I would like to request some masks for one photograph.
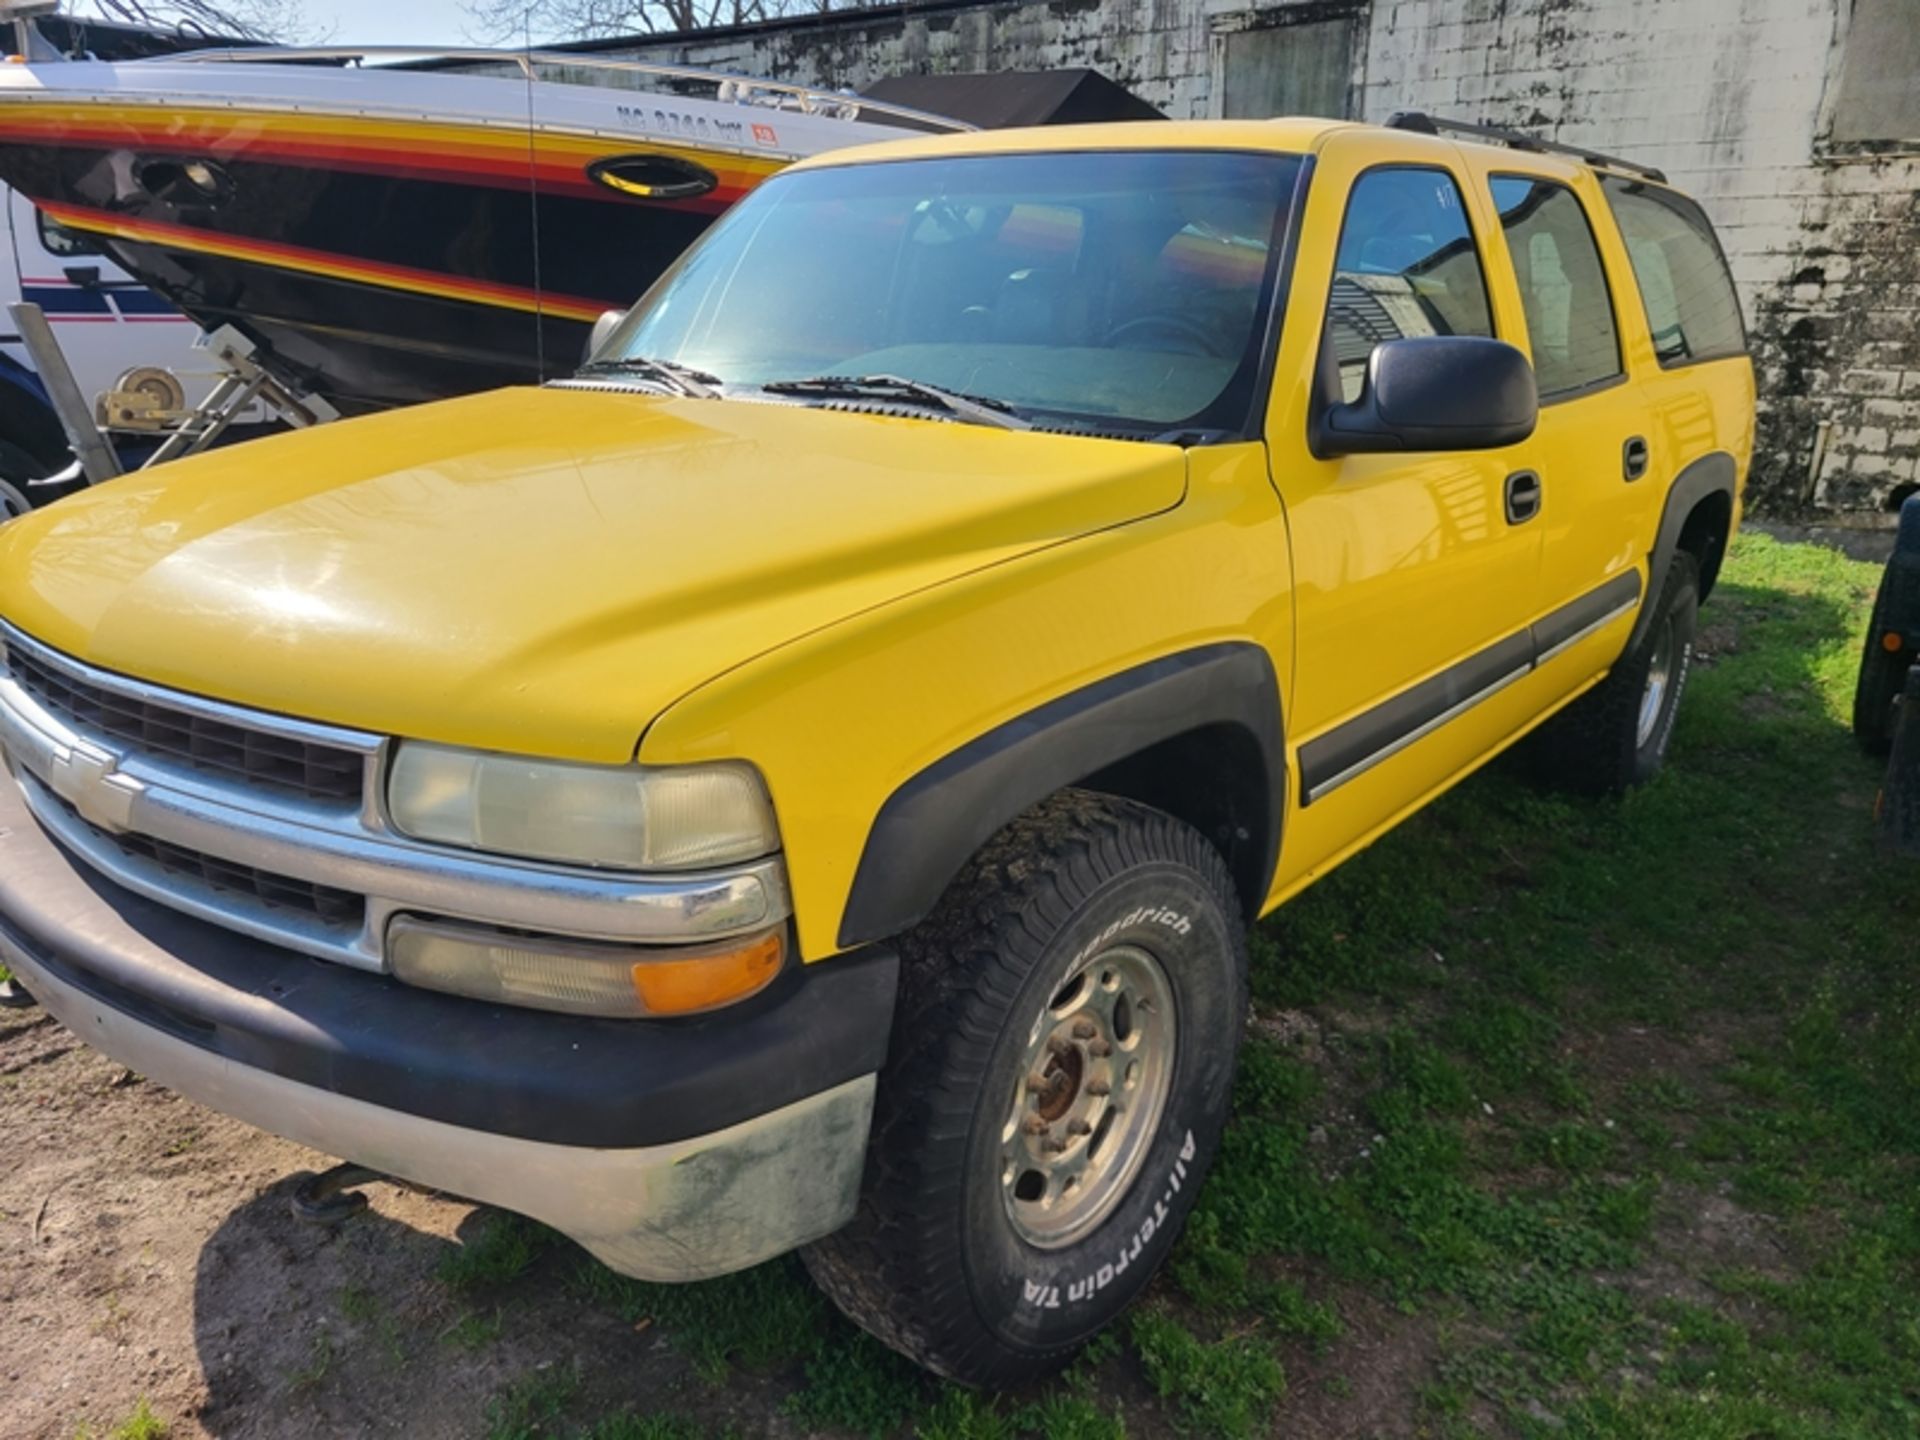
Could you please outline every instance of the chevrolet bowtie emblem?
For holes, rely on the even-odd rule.
[[[130,827],[132,803],[143,789],[140,782],[118,771],[115,756],[80,745],[55,756],[48,782],[50,788],[74,807],[83,818],[97,827],[120,833]]]

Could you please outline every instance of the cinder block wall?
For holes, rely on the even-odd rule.
[[[1506,124],[1658,164],[1709,208],[1727,248],[1753,334],[1762,413],[1750,498],[1762,509],[1866,512],[1897,503],[1920,479],[1920,136],[1902,144],[1836,144],[1827,138],[1853,0],[1309,0],[1252,7],[1235,0],[1018,0],[1000,4],[895,6],[727,32],[635,42],[629,54],[833,87],[856,88],[888,74],[1094,66],[1177,118],[1219,114],[1224,44],[1237,31],[1345,22],[1353,28],[1347,114],[1374,121],[1404,108]]]

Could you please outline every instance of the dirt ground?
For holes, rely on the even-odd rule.
[[[783,1438],[821,1433],[780,1409],[792,1378],[733,1371],[720,1386],[701,1379],[660,1327],[631,1325],[582,1299],[568,1278],[583,1257],[569,1246],[542,1255],[497,1304],[473,1301],[439,1277],[444,1260],[486,1228],[493,1211],[385,1182],[365,1187],[370,1209],[337,1227],[296,1220],[289,1198],[302,1178],[334,1161],[206,1110],[98,1055],[38,1010],[0,1016],[0,1440],[91,1440],[108,1435],[144,1402],[167,1423],[166,1440],[319,1440],[345,1436],[478,1437],[494,1432],[490,1401],[551,1371],[578,1371],[587,1405],[694,1412],[716,1433]],[[1405,1435],[1414,1376],[1424,1370],[1431,1333],[1385,1314],[1353,1314],[1354,1332],[1325,1363],[1376,1377],[1302,1407],[1289,1417],[1296,1437]],[[1106,1367],[1103,1389],[1124,1389],[1130,1434],[1153,1440],[1185,1432],[1156,1413],[1148,1390],[1124,1362]],[[462,1329],[479,1324],[486,1338],[463,1344]]]
[[[171,1440],[196,1437],[475,1436],[485,1431],[484,1406],[504,1383],[586,1353],[638,1394],[682,1384],[686,1366],[663,1341],[571,1302],[563,1287],[546,1284],[516,1298],[511,1364],[446,1337],[471,1308],[434,1279],[437,1265],[476,1221],[475,1206],[382,1184],[368,1187],[372,1210],[335,1230],[295,1221],[288,1200],[297,1178],[332,1161],[208,1112],[88,1051],[41,1011],[0,1013],[0,1377],[0,1435],[7,1440],[70,1440],[79,1433],[105,1434],[145,1400],[172,1424]]]

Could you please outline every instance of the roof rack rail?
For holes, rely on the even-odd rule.
[[[1431,135],[1446,133],[1465,135],[1529,152],[1562,154],[1577,158],[1591,165],[1635,173],[1659,183],[1667,183],[1667,176],[1660,169],[1581,147],[1543,140],[1518,130],[1437,117],[1416,110],[1392,113],[1386,122],[1387,127]]]

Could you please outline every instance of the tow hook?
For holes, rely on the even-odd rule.
[[[345,1161],[317,1174],[306,1176],[289,1197],[294,1218],[307,1223],[332,1226],[342,1223],[366,1209],[370,1201],[356,1187],[389,1177],[367,1167]]]
[[[0,982],[0,1009],[21,1010],[35,1008],[38,1003],[28,990],[16,979],[8,979]]]

